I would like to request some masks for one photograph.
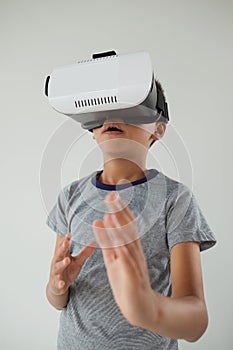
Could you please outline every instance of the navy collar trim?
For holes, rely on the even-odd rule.
[[[158,171],[155,169],[149,169],[149,173],[141,179],[134,181],[130,183],[116,185],[112,184],[105,184],[99,181],[98,182],[97,176],[103,172],[103,170],[101,170],[97,171],[95,175],[92,177],[91,181],[94,186],[101,189],[106,190],[112,191],[124,189],[129,187],[144,183],[153,178],[158,174]]]

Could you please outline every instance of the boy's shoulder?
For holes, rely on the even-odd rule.
[[[63,187],[62,190],[65,194],[66,198],[69,200],[74,194],[81,193],[84,187],[87,186],[92,178],[96,173],[96,171],[86,176],[84,176],[76,180],[72,181]]]
[[[192,193],[192,189],[188,186],[182,182],[167,175],[160,171],[159,171],[154,182],[154,183],[159,185],[159,187],[161,187],[165,188],[168,196],[172,195],[173,194],[182,193],[187,192],[185,193],[191,194]]]

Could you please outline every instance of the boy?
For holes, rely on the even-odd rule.
[[[91,130],[95,139],[102,151],[104,159],[103,170],[95,172],[64,187],[60,193],[57,202],[48,216],[47,223],[58,234],[50,272],[50,277],[46,290],[48,300],[56,308],[62,310],[58,338],[58,349],[132,350],[143,349],[178,349],[177,339],[184,339],[191,342],[198,340],[207,329],[208,317],[204,296],[200,257],[200,251],[210,248],[217,242],[202,213],[191,190],[183,184],[168,177],[155,169],[146,169],[146,159],[149,147],[164,135],[167,125],[163,122],[136,125],[125,124],[122,119],[105,121],[102,126]]]

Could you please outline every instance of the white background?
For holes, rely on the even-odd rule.
[[[96,170],[96,164],[88,161],[87,153],[95,146],[90,133],[86,133],[67,156],[61,168],[43,169],[43,174],[47,175],[47,185],[51,190],[45,199],[41,193],[44,183],[40,183],[41,163],[56,130],[63,130],[67,117],[56,112],[50,107],[44,93],[44,81],[55,66],[74,63],[80,60],[90,58],[93,53],[115,49],[120,54],[136,51],[145,50],[150,53],[156,77],[162,82],[169,105],[171,123],[163,142],[153,145],[151,152],[155,160],[154,165],[166,174],[191,186],[201,208],[218,241],[214,248],[202,253],[203,270],[206,299],[209,312],[209,328],[197,343],[180,342],[180,350],[194,349],[229,350],[233,345],[232,325],[233,321],[232,310],[233,306],[232,259],[232,153],[233,73],[232,69],[233,51],[233,2],[229,0],[202,0],[96,1],[58,1],[0,0],[0,34],[1,138],[1,227],[0,348],[5,350],[22,349],[55,349],[59,312],[51,307],[45,298],[45,288],[49,274],[49,267],[54,247],[55,235],[46,225],[47,206],[55,203],[59,188],[53,185],[53,180],[59,182],[61,187],[79,176],[81,163],[81,172]],[[183,149],[189,156],[189,162],[181,163],[170,140],[182,139]],[[168,154],[174,154],[182,177],[171,165]],[[82,131],[77,123],[73,124],[72,143],[76,132],[78,136]],[[62,145],[68,150],[71,143]],[[189,172],[190,161],[193,173]],[[56,151],[53,160],[56,164]]]

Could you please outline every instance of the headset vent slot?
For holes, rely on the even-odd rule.
[[[77,102],[75,99],[74,104],[75,102],[75,108],[79,108],[83,107],[99,105],[115,103],[119,102],[117,100],[117,96],[106,96],[104,97],[99,97],[91,99],[78,100]]]

